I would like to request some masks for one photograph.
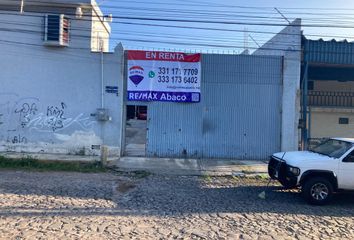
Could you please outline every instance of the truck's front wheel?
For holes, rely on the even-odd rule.
[[[331,183],[325,178],[321,177],[314,177],[316,178],[311,178],[309,179],[303,184],[302,189],[302,193],[306,201],[310,203],[310,204],[319,205],[323,205],[327,203],[331,200],[333,193],[333,187]]]

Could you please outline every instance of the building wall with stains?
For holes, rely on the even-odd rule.
[[[5,152],[48,153],[90,155],[99,155],[101,146],[108,146],[110,155],[120,155],[122,107],[121,85],[122,46],[118,46],[113,53],[92,53],[98,49],[92,46],[92,38],[96,37],[97,24],[105,24],[107,33],[104,37],[104,51],[108,50],[109,35],[110,29],[109,24],[93,17],[102,14],[95,1],[82,1],[72,0],[58,1],[53,0],[42,3],[25,2],[24,13],[18,13],[19,4],[15,2],[0,3],[0,83],[0,151]],[[47,46],[44,41],[45,23],[45,17],[47,13],[54,14],[64,14],[69,20],[69,47]],[[102,121],[98,121],[97,112],[99,108],[106,109],[108,117]],[[77,6],[81,8],[83,13],[82,17],[76,17]]]
[[[121,74],[122,50],[121,46],[117,47],[114,53],[107,54],[93,53],[87,50],[82,50],[74,48],[50,48],[39,45],[33,46],[29,45],[11,44],[5,45],[0,42],[1,47],[0,62],[1,75],[0,102],[0,151],[7,151],[35,153],[75,154],[80,155],[100,155],[100,146],[107,145],[110,151],[110,155],[119,155],[121,138],[121,105],[122,101],[121,86]],[[109,117],[108,121],[98,121],[96,114],[99,107],[107,109]]]

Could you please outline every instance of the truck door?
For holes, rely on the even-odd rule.
[[[338,180],[339,188],[344,189],[354,189],[354,150],[353,150],[345,157],[344,157],[340,163],[339,169]]]

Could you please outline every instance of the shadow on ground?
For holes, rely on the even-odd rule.
[[[298,191],[283,190],[280,186],[266,187],[267,180],[257,180],[217,178],[206,179],[195,177],[170,177],[152,176],[138,180],[126,191],[119,192],[119,186],[123,181],[121,177],[110,174],[44,173],[10,172],[2,172],[2,179],[0,183],[0,196],[5,197],[9,195],[27,196],[24,201],[34,201],[37,196],[53,196],[57,199],[66,198],[92,202],[86,206],[57,206],[55,202],[46,204],[42,203],[41,207],[35,206],[25,202],[11,206],[0,206],[0,216],[30,216],[51,215],[60,216],[125,215],[131,215],[178,216],[192,214],[238,213],[242,214],[255,213],[268,213],[340,217],[352,217],[354,210],[354,194],[337,194],[330,205],[319,207],[306,204]],[[95,199],[113,203],[114,207],[95,205]],[[262,191],[266,191],[266,198],[261,200],[258,196]]]

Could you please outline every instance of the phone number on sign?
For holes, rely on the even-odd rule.
[[[158,76],[158,82],[163,83],[187,83],[194,84],[198,83],[198,78],[199,70],[196,68],[189,69],[173,68],[163,67],[159,67]]]
[[[189,83],[194,84],[198,83],[198,77],[183,77],[183,78],[180,76],[158,76],[158,82],[161,83]]]
[[[175,75],[195,76],[198,75],[199,71],[197,68],[188,69],[174,68],[163,67],[159,67],[159,69],[158,74],[165,75],[165,74],[168,75],[170,74]]]

